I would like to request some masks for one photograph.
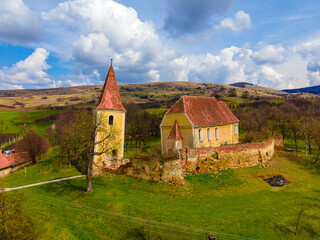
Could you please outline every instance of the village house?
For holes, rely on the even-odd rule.
[[[239,121],[227,106],[222,101],[218,101],[215,97],[185,96],[182,96],[165,114],[160,125],[161,133],[161,149],[163,154],[185,148],[199,148],[218,147],[225,144],[234,144],[238,142]]]

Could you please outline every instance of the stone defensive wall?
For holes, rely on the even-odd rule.
[[[182,164],[183,169],[185,169],[187,173],[206,173],[217,170],[221,170],[230,168],[234,168],[255,166],[259,164],[263,165],[270,160],[274,153],[275,143],[275,139],[272,139],[262,142],[251,143],[234,145],[229,145],[218,147],[210,148],[206,148],[184,149],[180,150],[180,157]]]
[[[129,162],[128,162],[118,167],[114,168],[109,167],[104,169],[108,172],[116,174],[121,174],[141,179],[171,183],[182,185],[184,184],[185,172],[186,171],[182,168],[181,159],[170,159],[162,160],[155,158],[144,156],[137,156]]]
[[[141,179],[179,184],[184,184],[186,173],[207,173],[218,170],[222,170],[231,168],[248,167],[265,164],[272,158],[275,148],[284,149],[283,144],[282,137],[276,137],[269,140],[262,142],[232,145],[225,145],[220,147],[208,148],[181,149],[178,153],[179,157],[177,158],[160,159],[147,156],[137,156],[133,159],[129,161],[128,159],[111,160],[102,169],[105,171],[116,174],[121,174]]]

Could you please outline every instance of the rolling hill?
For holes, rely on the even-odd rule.
[[[320,85],[318,86],[308,87],[304,88],[292,89],[286,89],[281,91],[283,91],[289,93],[307,93],[318,94],[319,96],[320,92]]]
[[[239,102],[247,100],[262,99],[279,99],[296,95],[277,90],[244,83],[238,83],[230,85],[215,83],[207,83],[181,82],[174,81],[170,82],[156,82],[129,84],[119,84],[120,93],[123,103],[153,104],[170,105],[182,95],[214,96],[225,101]],[[0,90],[0,110],[7,111],[14,111],[26,109],[44,109],[50,107],[56,108],[68,106],[95,106],[97,102],[102,89],[102,85],[92,85],[88,86],[66,87],[61,88],[43,89],[7,90]],[[303,95],[299,94],[299,97],[313,97],[309,94]]]

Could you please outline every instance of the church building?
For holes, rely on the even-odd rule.
[[[109,164],[112,159],[123,159],[124,144],[125,124],[125,118],[126,110],[122,104],[118,87],[112,63],[108,72],[98,104],[96,108],[97,119],[101,122],[101,127],[96,135],[96,142],[98,142],[105,138],[106,134],[109,134],[111,137],[105,141],[107,141],[109,151],[99,156],[100,155],[95,156],[94,161],[94,173],[99,172],[99,167],[102,168]],[[94,146],[96,147],[95,151],[97,152],[101,151],[102,144]]]
[[[165,114],[160,125],[161,135],[161,150],[163,154],[185,148],[194,148],[217,147],[226,144],[233,144],[238,143],[238,133],[239,121],[227,106],[221,101],[217,101],[215,97],[186,96],[182,96]]]

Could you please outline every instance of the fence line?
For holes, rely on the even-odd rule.
[[[0,146],[0,148],[6,147],[7,146],[13,143],[22,139],[23,137],[23,135],[19,135],[19,136],[14,137],[10,139],[10,137],[8,141],[6,138],[4,143],[3,141]]]

